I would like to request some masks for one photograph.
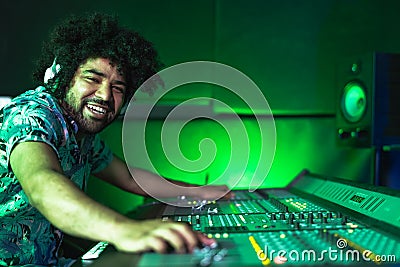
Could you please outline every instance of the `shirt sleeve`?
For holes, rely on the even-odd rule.
[[[109,147],[105,144],[103,140],[101,140],[99,136],[95,135],[93,142],[91,155],[93,155],[91,159],[91,167],[92,165],[91,171],[92,173],[96,173],[102,170],[108,166],[111,162],[113,158],[113,154]]]
[[[63,133],[62,127],[55,113],[51,109],[40,104],[34,101],[30,101],[22,104],[18,103],[12,104],[3,109],[3,121],[1,129],[1,137],[6,145],[6,156],[8,166],[10,166],[9,158],[12,151],[15,146],[20,143],[29,141],[42,142],[47,144],[52,148],[59,157],[57,149],[62,138],[62,136],[58,136],[56,132]]]

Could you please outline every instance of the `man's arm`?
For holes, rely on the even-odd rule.
[[[120,250],[128,252],[137,252],[149,250],[160,252],[166,251],[167,242],[179,252],[183,252],[186,246],[191,251],[196,244],[197,238],[187,225],[170,222],[161,222],[160,220],[138,221],[131,220],[96,202],[83,193],[79,188],[64,175],[55,152],[47,144],[38,142],[25,142],[17,145],[13,150],[10,157],[10,163],[14,172],[29,200],[31,205],[35,207],[55,226],[68,234],[97,241],[107,241],[113,244]]]
[[[129,192],[145,196],[148,196],[147,192],[151,190],[153,198],[155,196],[162,198],[182,196],[188,196],[201,199],[217,199],[223,196],[226,198],[230,198],[232,194],[227,186],[196,186],[182,182],[167,180],[158,175],[142,169],[137,168],[133,168],[129,171],[126,163],[114,155],[112,162],[103,170],[93,175],[122,189]]]

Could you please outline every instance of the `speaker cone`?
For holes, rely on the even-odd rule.
[[[366,92],[363,85],[356,81],[350,81],[345,85],[341,101],[341,110],[344,118],[350,122],[354,123],[360,121],[364,115],[366,111],[367,105],[367,99]]]

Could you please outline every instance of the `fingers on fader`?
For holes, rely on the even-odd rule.
[[[188,225],[181,223],[169,223],[169,222],[154,230],[151,233],[152,236],[150,242],[154,242],[154,244],[149,244],[152,250],[159,253],[167,253],[171,252],[182,253],[192,252],[194,248],[197,244],[197,237]]]

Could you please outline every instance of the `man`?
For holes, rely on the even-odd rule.
[[[180,253],[193,250],[199,241],[206,243],[212,241],[192,231],[187,225],[156,220],[144,221],[134,221],[96,202],[83,193],[90,174],[132,193],[147,195],[130,175],[143,177],[164,197],[184,195],[207,199],[220,196],[228,191],[226,186],[208,186],[206,191],[199,188],[168,191],[158,187],[162,178],[145,170],[132,169],[130,173],[125,163],[113,155],[96,134],[102,130],[114,120],[133,95],[139,85],[161,68],[156,53],[151,44],[136,33],[120,27],[114,18],[97,13],[86,17],[72,17],[54,29],[49,41],[44,43],[43,52],[34,76],[41,85],[34,90],[30,90],[19,96],[2,109],[0,116],[1,129],[0,138],[0,266],[32,264],[39,265],[64,265],[58,258],[57,252],[64,233],[83,238],[111,242],[119,251],[138,252],[150,250],[163,253],[169,245]]]

